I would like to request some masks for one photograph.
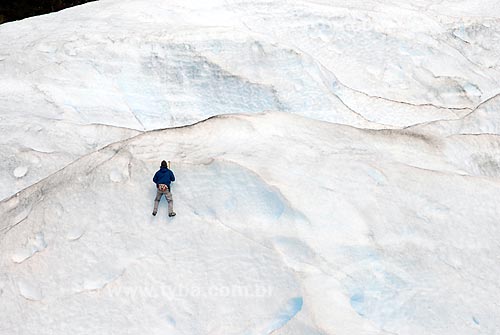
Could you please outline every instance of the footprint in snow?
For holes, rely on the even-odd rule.
[[[16,178],[20,178],[24,177],[27,173],[28,172],[28,168],[25,166],[19,166],[15,168],[13,173]]]
[[[35,237],[29,240],[25,247],[17,250],[12,256],[12,261],[16,263],[21,263],[31,257],[35,254],[43,250],[48,246],[44,238],[43,232],[40,232],[35,235]]]
[[[17,284],[20,293],[24,298],[28,300],[37,301],[42,300],[43,296],[42,297],[42,292],[38,284],[22,279],[17,282]]]

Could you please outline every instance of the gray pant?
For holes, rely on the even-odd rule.
[[[168,212],[169,214],[173,213],[173,201],[171,192],[169,190],[163,191],[159,191],[161,190],[157,189],[157,194],[154,203],[154,213],[156,213],[158,209],[159,203],[163,194],[166,198],[168,203]]]

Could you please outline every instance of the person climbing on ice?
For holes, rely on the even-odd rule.
[[[158,210],[158,206],[161,199],[162,195],[165,195],[168,203],[168,214],[170,218],[177,214],[173,211],[173,202],[170,185],[171,185],[171,182],[175,181],[175,177],[172,171],[168,168],[167,163],[164,159],[161,163],[160,169],[156,172],[153,178],[153,182],[155,183],[157,188],[157,192],[156,197],[154,203],[154,209],[152,215],[156,216]]]

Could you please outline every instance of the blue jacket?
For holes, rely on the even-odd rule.
[[[156,172],[153,178],[153,182],[158,186],[158,184],[167,184],[170,190],[170,182],[175,181],[175,177],[172,171],[165,167],[160,168],[157,172]]]

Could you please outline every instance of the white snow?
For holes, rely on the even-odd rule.
[[[369,1],[258,1],[102,0],[56,13],[0,25],[0,198],[0,334],[362,334],[495,334],[500,327],[499,287],[500,231],[500,113],[500,10],[495,1]],[[168,218],[164,199],[156,217],[151,216],[155,189],[151,179],[163,159],[170,160],[177,179],[172,188],[176,218]]]

